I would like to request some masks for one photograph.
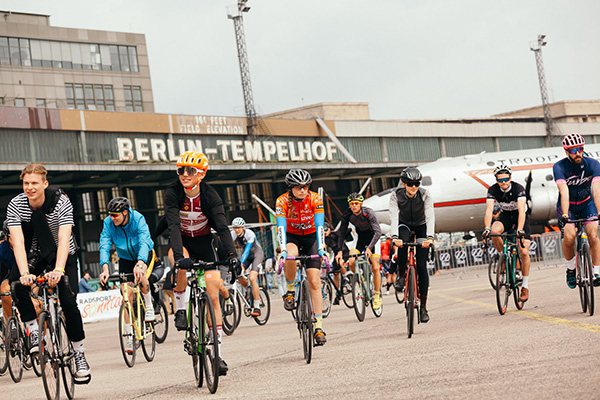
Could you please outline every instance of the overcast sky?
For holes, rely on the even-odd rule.
[[[482,117],[541,104],[534,54],[529,47],[539,34],[545,34],[548,44],[542,51],[551,101],[600,99],[600,0],[452,0],[249,0],[250,11],[243,16],[254,97],[258,112],[263,114],[321,102],[369,102],[372,119],[401,119]],[[244,106],[233,22],[227,18],[227,6],[236,4],[234,0],[100,0],[3,0],[0,7],[5,10],[49,14],[53,26],[142,33],[146,35],[156,112],[202,115],[244,115]]]

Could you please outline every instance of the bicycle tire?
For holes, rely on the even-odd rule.
[[[351,280],[347,277],[342,277],[341,275],[340,280],[342,295],[342,299],[347,308],[353,308],[354,306],[354,300],[352,292],[352,284]]]
[[[582,270],[584,269],[583,262],[583,255],[579,251],[576,256],[577,257],[576,266],[577,264],[576,271],[576,278],[580,300],[581,305],[582,309],[582,312],[587,313],[587,299],[588,297],[587,292],[587,288],[584,282],[584,278]]]
[[[381,304],[379,309],[375,310],[374,307],[374,298],[371,302],[371,308],[373,313],[377,318],[381,317],[383,309],[383,296],[381,292],[381,286],[380,288],[380,294]],[[374,291],[374,277],[371,273],[371,282],[370,287],[373,288],[373,293]],[[384,280],[380,281],[383,282],[383,281]]]
[[[37,356],[29,355],[29,361],[34,372],[37,377],[41,377],[41,367],[39,361],[39,357]],[[25,360],[24,362],[24,368],[25,366]]]
[[[219,377],[219,365],[220,357],[218,349],[218,335],[215,314],[211,298],[207,292],[203,292],[200,303],[199,316],[201,320],[200,329],[200,342],[202,362],[204,369],[207,386],[210,392],[213,393],[217,392]],[[212,321],[212,326],[207,325],[209,320]]]
[[[20,382],[23,372],[23,365],[24,353],[21,330],[21,324],[16,316],[10,316],[7,322],[7,335],[6,356],[8,365],[8,369],[12,380],[16,383]]]
[[[154,330],[153,322],[149,322],[145,320],[145,313],[142,311],[140,317],[140,326],[142,331],[142,335],[143,339],[140,341],[143,354],[147,362],[152,362],[155,356],[156,340]],[[144,309],[144,305],[142,302],[142,310]]]
[[[253,317],[254,321],[260,326],[264,325],[267,323],[270,316],[271,309],[270,298],[268,291],[262,286],[259,291],[261,312],[262,315]]]
[[[364,286],[363,277],[361,273],[357,273],[353,275],[352,290],[355,315],[360,322],[364,321],[366,308],[366,302],[364,294]]]
[[[312,359],[313,337],[314,333],[313,332],[312,311],[310,305],[310,292],[308,286],[308,281],[304,281],[302,285],[302,298],[300,304],[301,309],[298,311],[301,318],[301,329],[304,357],[307,364],[310,364]]]
[[[593,272],[593,265],[590,252],[589,245],[588,243],[585,243],[583,247],[584,261],[583,265],[585,269],[587,278],[585,282],[587,289],[587,296],[586,296],[588,312],[590,316],[593,316],[595,307],[594,294],[594,288],[593,281],[594,277]]]
[[[168,315],[166,306],[162,298],[156,305],[155,310],[155,314],[154,329],[156,342],[160,344],[164,342],[168,334],[169,326],[168,319]]]
[[[510,290],[508,286],[509,283],[507,278],[508,274],[507,269],[507,260],[504,254],[500,254],[498,262],[498,268],[496,278],[496,286],[497,284],[496,293],[496,298],[497,308],[500,314],[500,315],[504,315],[507,309],[508,299],[510,295]]]
[[[232,303],[232,310],[233,310],[231,314],[225,314],[226,304],[225,300],[220,294],[219,296],[222,313],[222,328],[224,333],[229,336],[233,334],[236,328],[237,314],[237,308],[235,304],[237,300],[235,295],[233,295],[229,291],[229,297]]]
[[[7,326],[5,322],[4,318],[2,314],[0,314],[0,376],[3,376],[6,372],[8,368],[8,360],[6,350],[6,332]]]
[[[409,267],[407,273],[407,281],[405,287],[406,295],[405,306],[407,317],[407,335],[410,340],[414,332],[414,323],[416,303],[416,282],[415,271],[414,267]]]
[[[57,353],[58,346],[56,346],[57,334],[51,320],[50,314],[44,310],[39,317],[39,356],[42,374],[42,379],[46,396],[49,400],[58,399],[60,395],[60,367],[59,356]]]
[[[488,266],[488,275],[489,281],[493,289],[496,290],[497,286],[496,285],[496,277],[498,265],[497,262],[499,258],[499,254],[495,253],[490,259]]]
[[[515,307],[519,310],[523,309],[523,307],[525,303],[521,301],[520,300],[521,286],[517,283],[516,278],[516,271],[514,268],[510,268],[512,269],[511,276],[511,288],[515,288],[512,291],[513,295],[513,299],[515,304]],[[519,257],[517,257],[518,262],[517,260],[518,265],[521,265],[521,261]]]
[[[323,298],[322,303],[322,314],[323,318],[327,318],[329,316],[332,306],[332,292],[333,290],[330,283],[326,280],[321,280],[321,290]]]
[[[238,327],[241,321],[242,313],[242,307],[245,307],[243,298],[242,294],[238,292],[233,289],[229,289],[230,291],[230,295],[231,297],[232,293],[237,293],[235,305],[237,309],[237,315],[235,324],[236,328]]]
[[[203,360],[199,353],[200,346],[199,342],[200,332],[200,323],[199,312],[200,308],[195,297],[191,298],[190,297],[188,315],[189,320],[186,340],[189,347],[189,351],[192,357],[193,368],[197,387],[202,387],[204,378],[203,365]]]
[[[130,368],[134,366],[136,358],[137,340],[134,326],[133,325],[133,316],[129,315],[130,322],[128,323],[125,320],[125,316],[129,314],[129,310],[127,307],[125,302],[123,302],[120,307],[119,314],[119,322],[118,326],[119,332],[119,339],[121,351],[124,360],[127,366]],[[126,352],[127,341],[131,338],[132,342],[132,348],[131,353]],[[130,326],[130,333],[127,333],[126,328],[127,324]]]
[[[66,323],[63,315],[61,314],[59,318],[58,329],[59,327],[59,333],[57,336],[59,340],[61,350],[60,355],[62,359],[61,367],[63,386],[68,399],[72,400],[74,398],[75,382],[75,377],[76,369],[74,359],[74,349],[67,335],[66,328]]]

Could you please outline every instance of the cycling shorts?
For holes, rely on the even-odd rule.
[[[362,253],[370,243],[373,237],[373,231],[364,231],[364,233],[358,230],[358,238],[357,240],[356,249]],[[381,250],[381,244],[379,239],[376,243],[372,252],[374,256],[380,257]]]
[[[587,202],[577,205],[569,205],[569,210],[568,214],[570,220],[579,219],[587,219],[598,216],[598,214],[593,198],[590,197]],[[557,205],[557,214],[559,217],[563,215],[562,209],[559,202]],[[598,223],[598,220],[593,222],[585,222],[586,225],[590,223]]]
[[[502,211],[496,221],[501,222],[504,228],[504,232],[508,232],[513,229],[516,229],[518,225],[518,212],[510,212]],[[525,233],[525,239],[530,240],[530,229],[529,218],[526,213],[526,217],[523,229]]]
[[[299,255],[314,255],[318,254],[318,244],[316,231],[315,233],[304,235],[299,235],[291,233],[287,233],[287,243],[293,243],[298,247]],[[312,259],[306,261],[306,268],[314,268],[321,269],[321,259]]]

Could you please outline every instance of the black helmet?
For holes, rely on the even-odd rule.
[[[294,187],[304,185],[310,185],[312,181],[310,174],[306,170],[300,169],[291,169],[286,175],[285,179],[285,183],[286,183],[288,187]]]
[[[128,199],[124,197],[117,197],[115,198],[114,198],[108,203],[107,210],[110,213],[121,213],[121,212],[130,208],[130,204]]]
[[[400,177],[403,182],[417,181],[421,181],[422,177],[421,173],[417,168],[413,167],[408,167],[401,172]]]
[[[363,202],[364,200],[364,196],[361,194],[356,192],[352,192],[347,198],[348,203],[349,202],[356,201]]]

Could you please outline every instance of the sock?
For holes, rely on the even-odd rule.
[[[27,331],[28,329],[29,335],[33,330],[38,331],[39,329],[39,327],[36,319],[33,320],[29,321],[28,320],[25,324]]]
[[[126,334],[130,335],[132,333],[132,329],[130,324],[125,324],[125,330]]]
[[[379,291],[375,291],[374,294],[374,298],[378,298],[380,297],[380,293]]]
[[[529,276],[523,276],[522,279],[522,288],[528,288],[528,282]]]
[[[147,293],[142,293],[143,299],[144,299],[145,307],[148,308],[152,307],[152,296],[150,291]]]
[[[567,262],[567,269],[572,270],[576,269],[575,268],[575,261],[576,257],[574,257],[570,260],[566,260]]]
[[[221,348],[222,338],[222,333],[223,333],[222,329],[222,325],[217,325],[218,341],[218,351],[222,358]]]
[[[254,300],[254,308],[260,308],[260,300]]]
[[[185,298],[185,292],[179,292],[173,291],[175,299],[176,307],[176,311],[184,310],[186,309]]]
[[[287,287],[287,291],[290,292],[294,292],[295,290],[295,281],[289,282],[286,281]]]
[[[596,275],[600,274],[600,266],[596,265],[594,265],[593,270],[593,274]]]
[[[316,321],[314,325],[315,330],[318,329],[322,329],[322,314],[315,314]]]
[[[84,352],[85,350],[84,345],[84,341],[82,340],[80,341],[72,341],[72,343],[73,347],[76,352]]]

